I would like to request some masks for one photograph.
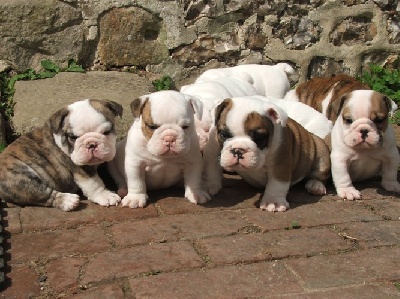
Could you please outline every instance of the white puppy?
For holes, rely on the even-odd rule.
[[[258,95],[269,96],[280,99],[284,97],[286,93],[290,90],[290,83],[287,76],[294,73],[293,67],[286,63],[279,63],[275,65],[268,65],[248,64],[231,67],[212,69],[206,71],[197,78],[196,83],[214,80],[218,78],[229,77],[236,77],[243,78],[244,74],[250,75],[252,79],[252,84],[256,90]]]
[[[183,93],[197,98],[203,102],[203,111],[201,119],[195,118],[196,131],[199,137],[201,150],[203,150],[205,145],[208,140],[209,136],[208,136],[210,128],[212,124],[211,111],[218,101],[226,98],[243,96],[256,95],[257,91],[252,84],[253,82],[251,76],[246,73],[239,74],[237,77],[228,77],[216,78],[212,81],[196,82],[190,85],[182,86],[180,90]]]
[[[340,104],[342,107],[338,118],[333,126],[331,139],[332,145],[331,159],[332,161],[332,176],[338,195],[343,198],[351,200],[361,198],[361,193],[353,186],[352,182],[364,180],[374,177],[380,173],[382,177],[381,184],[385,190],[400,193],[400,185],[397,179],[397,174],[400,161],[400,156],[397,148],[395,134],[392,127],[388,122],[389,114],[392,108],[392,101],[383,95],[379,93],[369,90],[356,90],[343,97]]]
[[[175,91],[160,91],[142,96],[131,103],[131,108],[134,118],[134,122],[129,130],[127,138],[117,144],[117,152],[115,158],[108,165],[109,171],[119,187],[118,193],[122,196],[126,194],[122,201],[122,205],[134,208],[146,206],[147,197],[147,190],[161,189],[175,185],[183,181],[185,186],[185,196],[191,203],[205,203],[209,198],[208,194],[201,189],[202,164],[202,158],[194,124],[194,115],[202,116],[202,102],[194,98]]]

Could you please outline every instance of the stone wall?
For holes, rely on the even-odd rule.
[[[120,69],[134,71],[145,70],[152,73],[172,76],[179,85],[192,81],[202,70],[213,67],[249,63],[269,64],[284,61],[291,63],[298,71],[298,80],[302,81],[316,75],[325,75],[341,72],[357,74],[372,62],[396,68],[400,66],[400,4],[394,0],[288,0],[126,0],[1,0],[0,5],[0,71],[9,68],[19,71],[32,67],[38,69],[42,59],[50,59],[62,65],[72,57],[90,70],[111,70]]]

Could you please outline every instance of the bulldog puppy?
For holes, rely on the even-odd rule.
[[[353,186],[352,182],[366,180],[374,177],[380,174],[382,178],[381,185],[385,190],[400,193],[400,185],[397,179],[397,174],[400,161],[400,156],[397,148],[395,134],[391,125],[389,125],[389,115],[393,109],[393,102],[383,94],[369,90],[356,90],[342,97],[336,111],[338,117],[333,127],[331,137],[331,144],[332,178],[338,195],[343,198],[348,200],[361,199],[361,193]]]
[[[195,118],[195,127],[199,138],[201,151],[203,151],[205,145],[209,137],[209,133],[212,123],[211,111],[219,100],[227,98],[251,95],[256,95],[257,91],[252,84],[253,82],[251,76],[245,73],[239,75],[236,77],[228,77],[216,78],[210,81],[199,82],[181,87],[180,92],[198,98],[203,104],[203,110],[201,119]]]
[[[342,74],[331,77],[316,77],[300,84],[294,89],[289,91],[284,98],[286,100],[297,101],[308,105],[325,115],[330,121],[335,122],[338,116],[337,111],[335,111],[334,106],[337,106],[343,96],[355,90],[370,90],[369,86],[352,77],[345,74]]]
[[[369,86],[348,75],[339,75],[331,78],[314,78],[299,85],[296,89],[291,91],[285,96],[286,100],[300,101],[307,104],[326,115],[334,124],[328,143],[331,148],[332,178],[338,195],[344,199],[353,200],[362,198],[361,193],[353,186],[353,182],[369,179],[380,174],[382,178],[381,185],[386,191],[400,192],[400,185],[397,180],[397,171],[400,159],[396,144],[394,129],[388,124],[389,115],[397,109],[397,105],[383,94],[370,90]]]
[[[329,150],[323,140],[309,132],[293,120],[289,118],[283,110],[272,102],[264,101],[255,97],[225,99],[215,107],[215,121],[210,134],[210,139],[204,150],[204,186],[211,195],[215,194],[221,189],[222,169],[237,172],[245,181],[259,188],[265,188],[261,201],[260,208],[269,211],[284,211],[290,207],[286,199],[290,186],[306,178],[310,179],[306,182],[306,188],[311,194],[321,195],[326,193],[324,182],[330,177],[330,167]]]
[[[104,184],[97,173],[97,165],[103,162],[112,160],[116,152],[115,116],[122,116],[122,106],[112,101],[87,100],[78,101],[54,113],[45,124],[20,137],[6,148],[0,155],[0,199],[20,205],[31,205],[56,207],[66,211],[70,211],[78,207],[80,198],[76,193],[79,187],[88,199],[102,206],[117,205],[121,199],[118,195],[106,189]]]
[[[247,74],[251,76],[253,82],[252,84],[256,90],[258,95],[266,96],[270,96],[281,100],[290,89],[290,83],[287,76],[294,73],[293,67],[286,63],[279,63],[275,65],[268,65],[248,64],[231,67],[212,69],[206,71],[197,78],[196,83],[214,80],[218,78],[229,77],[243,77],[243,74]]]
[[[117,152],[114,160],[108,163],[109,172],[118,186],[118,195],[125,196],[122,200],[122,205],[133,208],[144,207],[148,198],[147,191],[170,187],[183,181],[185,188],[185,197],[192,203],[204,203],[209,199],[209,195],[201,188],[202,166],[202,157],[194,124],[194,114],[201,118],[202,104],[199,100],[176,91],[161,91],[142,96],[131,103],[131,108],[134,120],[126,138],[117,144]]]

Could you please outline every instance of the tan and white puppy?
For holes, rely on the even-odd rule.
[[[245,64],[231,67],[212,69],[206,71],[197,78],[196,83],[214,80],[218,78],[233,77],[243,78],[246,74],[251,76],[252,84],[256,90],[258,95],[266,96],[270,96],[281,100],[290,89],[290,83],[287,76],[294,73],[293,67],[286,63],[279,63],[274,65]]]
[[[369,86],[348,75],[340,75],[330,78],[314,78],[299,85],[296,89],[289,92],[284,98],[288,100],[300,101],[307,104],[326,115],[334,124],[329,142],[331,147],[332,178],[338,195],[347,200],[361,199],[361,193],[354,187],[352,182],[365,180],[382,174],[382,187],[388,191],[400,192],[400,185],[397,181],[397,171],[400,160],[393,129],[388,123],[389,115],[397,109],[397,105],[383,94],[370,90]]]
[[[122,200],[122,205],[134,208],[145,206],[148,198],[147,190],[163,189],[183,182],[185,186],[185,196],[191,203],[205,203],[209,198],[208,194],[201,188],[202,165],[202,156],[200,151],[199,142],[195,129],[194,120],[195,114],[201,117],[202,109],[201,101],[176,91],[160,91],[142,96],[131,103],[131,109],[134,117],[134,121],[125,139],[117,144],[117,153],[113,161],[108,164],[108,169],[118,186],[118,193],[122,196],[126,195]]]
[[[182,86],[179,92],[198,98],[203,104],[203,110],[201,119],[195,118],[196,131],[199,137],[200,145],[202,151],[209,137],[209,133],[212,123],[211,111],[218,101],[227,98],[251,95],[255,95],[258,93],[252,84],[253,82],[251,76],[246,73],[242,73],[235,77],[226,77],[216,78],[210,81],[196,82],[193,84]]]
[[[389,125],[389,115],[393,108],[393,102],[388,98],[382,94],[369,90],[356,90],[342,97],[339,107],[341,107],[338,117],[333,127],[331,137],[331,143],[332,177],[338,195],[343,198],[348,200],[361,199],[361,193],[354,187],[352,182],[366,180],[374,177],[380,174],[382,178],[381,185],[385,190],[400,193],[400,185],[397,179],[397,174],[400,161],[400,156],[397,148],[395,134],[391,125]]]
[[[286,199],[290,186],[306,178],[310,179],[306,182],[306,188],[310,193],[321,195],[326,193],[324,182],[330,177],[330,167],[329,150],[323,140],[309,132],[293,120],[289,118],[283,110],[272,102],[264,101],[256,97],[224,99],[215,109],[215,121],[210,134],[210,139],[204,150],[204,186],[211,195],[216,194],[221,188],[222,168],[229,171],[235,171],[247,182],[259,188],[265,188],[261,201],[260,208],[269,211],[284,211],[290,207]]]
[[[0,198],[8,202],[24,205],[53,206],[68,212],[78,207],[80,198],[76,193],[79,187],[88,199],[102,206],[116,205],[122,200],[118,195],[106,189],[97,172],[97,164],[114,159],[116,142],[115,125],[115,116],[122,116],[122,106],[113,101],[83,100],[74,103],[54,113],[45,125],[34,129],[30,132],[20,137],[6,148],[0,155]]]

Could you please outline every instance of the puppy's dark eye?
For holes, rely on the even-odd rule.
[[[107,130],[109,131],[106,131],[102,134],[106,136],[109,135],[111,132],[111,130]]]
[[[146,125],[149,129],[154,131],[155,130],[159,128],[159,125],[154,124],[150,124],[146,123]]]
[[[380,118],[376,118],[374,121],[374,123],[379,124],[383,123],[384,122],[386,118],[384,117],[378,117]]]
[[[72,142],[73,142],[77,141],[75,140],[78,139],[78,136],[77,136],[73,134],[67,134],[67,138]]]
[[[352,118],[348,117],[344,117],[344,121],[348,124],[352,124],[353,122]]]
[[[189,128],[189,125],[186,125],[182,126],[182,129],[185,130]]]
[[[225,140],[232,137],[231,133],[228,131],[230,130],[224,129],[220,131],[219,132],[218,134],[219,136],[222,140]]]

